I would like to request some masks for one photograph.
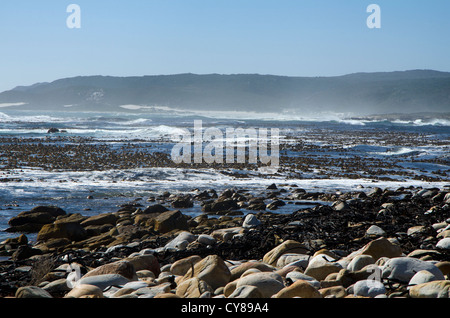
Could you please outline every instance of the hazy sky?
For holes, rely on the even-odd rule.
[[[415,69],[432,69],[450,72],[450,0],[444,0],[233,0],[37,0],[0,0],[0,91],[23,85],[81,75],[135,76],[186,73],[252,73],[297,76],[331,76],[359,72],[388,71]],[[365,11],[370,4],[378,4],[381,9],[381,29],[370,29],[365,22],[370,14]],[[81,9],[81,29],[69,29],[65,21],[72,14],[65,11],[70,4],[77,4]]]

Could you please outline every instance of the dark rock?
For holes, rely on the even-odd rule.
[[[187,195],[185,196],[178,196],[171,202],[172,207],[177,209],[180,208],[189,208],[193,207],[193,203],[191,198],[189,198],[191,197]]]
[[[163,234],[171,231],[176,229],[179,230],[188,230],[188,226],[187,221],[183,214],[180,211],[177,210],[173,211],[168,211],[163,213],[152,219],[152,223],[154,226],[155,231]]]
[[[68,222],[66,223],[57,223],[47,224],[42,227],[38,234],[37,239],[39,241],[45,241],[49,239],[62,238],[66,238],[73,241],[79,241],[83,240],[87,238],[87,233],[83,226],[77,223],[73,222]]]
[[[42,251],[40,250],[27,245],[22,245],[24,246],[19,246],[19,247],[13,254],[11,258],[15,261],[19,261],[27,259],[32,256],[42,254]]]
[[[267,209],[270,210],[275,210],[279,208],[277,207],[284,206],[286,203],[284,201],[280,200],[276,200],[272,202],[267,205]]]
[[[156,204],[149,206],[142,212],[145,214],[160,213],[165,212],[170,210],[166,208],[166,207],[160,204]]]
[[[17,215],[18,216],[11,218],[8,223],[8,224],[14,227],[15,226],[20,226],[26,224],[45,224],[52,223],[55,219],[55,217],[50,214],[46,212],[41,212],[25,211],[27,212],[22,212]]]
[[[118,218],[114,213],[102,213],[104,214],[95,215],[81,222],[80,224],[85,227],[91,225],[101,225],[108,224],[115,225]]]
[[[239,207],[235,200],[232,199],[227,197],[219,197],[219,198],[211,203],[207,203],[203,205],[202,210],[204,212],[215,212],[228,211],[237,210],[240,208]]]
[[[53,128],[48,129],[47,133],[58,133],[60,130],[57,128],[51,127]]]
[[[66,214],[66,212],[62,209],[58,207],[54,206],[37,206],[31,209],[32,212],[45,212],[55,217],[61,216]]]

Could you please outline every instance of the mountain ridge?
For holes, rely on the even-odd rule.
[[[410,70],[408,71],[380,72],[367,73],[362,72],[330,77],[308,77],[262,74],[199,74],[187,73],[168,75],[127,76],[123,77],[103,75],[80,76],[58,79],[51,82],[38,83],[28,86],[17,86],[11,90],[0,93],[0,104],[11,104],[24,103],[14,108],[30,110],[59,110],[70,105],[70,110],[126,111],[119,106],[128,105],[163,106],[191,110],[221,110],[276,111],[280,110],[353,112],[357,114],[367,114],[393,112],[407,113],[428,111],[445,112],[450,110],[450,73],[432,70]]]

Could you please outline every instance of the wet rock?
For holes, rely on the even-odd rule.
[[[170,211],[164,212],[159,215],[153,219],[152,218],[152,223],[154,227],[155,231],[163,234],[175,230],[188,230],[188,226],[187,221],[183,214],[178,210]]]
[[[114,213],[103,213],[105,214],[100,214],[92,216],[88,218],[81,222],[82,227],[104,225],[106,224],[115,225],[118,218]]]
[[[57,133],[61,131],[57,128],[53,127],[51,129],[50,127],[47,131],[48,134]]]
[[[146,214],[162,213],[170,210],[166,208],[166,207],[160,204],[155,204],[150,206],[149,206],[142,212],[145,214]]]
[[[180,195],[182,196],[177,196],[172,202],[171,204],[173,208],[178,209],[185,208],[189,208],[193,207],[193,202],[190,196],[188,195]]]
[[[286,205],[286,203],[284,201],[280,200],[276,200],[268,204],[266,208],[269,210],[275,210],[282,206]]]
[[[72,222],[65,223],[57,223],[47,224],[42,227],[37,236],[37,241],[45,241],[51,239],[65,238],[74,241],[81,241],[87,238],[87,233],[85,229],[78,223]]]
[[[215,213],[224,211],[228,211],[239,210],[239,207],[236,201],[230,198],[225,198],[221,197],[216,200],[212,202],[208,203],[205,203],[202,207],[202,211],[205,212],[213,212]]]
[[[20,213],[16,216],[11,218],[7,223],[11,226],[6,230],[9,232],[28,232],[30,233],[37,232],[41,229],[43,225],[48,224],[54,222],[57,216],[65,214],[65,212],[59,208],[47,207],[37,207],[29,211],[25,211]]]

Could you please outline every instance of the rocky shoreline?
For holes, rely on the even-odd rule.
[[[312,298],[355,298],[450,298],[450,192],[448,188],[441,189],[401,188],[394,190],[376,188],[367,193],[360,189],[346,193],[309,193],[292,185],[274,185],[262,190],[260,196],[254,196],[244,189],[229,189],[219,193],[213,190],[199,192],[194,195],[165,193],[155,198],[147,206],[137,202],[124,203],[118,211],[88,217],[78,213],[69,215],[59,207],[40,206],[20,213],[9,220],[11,238],[0,243],[0,296],[19,298]],[[328,201],[330,205],[317,204],[314,208],[300,209],[294,201],[310,199]],[[191,207],[198,202],[203,213],[195,218],[183,214],[183,209]],[[292,204],[292,214],[276,214],[278,206]],[[37,233],[37,242],[29,242],[26,233]],[[251,210],[250,214],[242,214],[242,209]]]

